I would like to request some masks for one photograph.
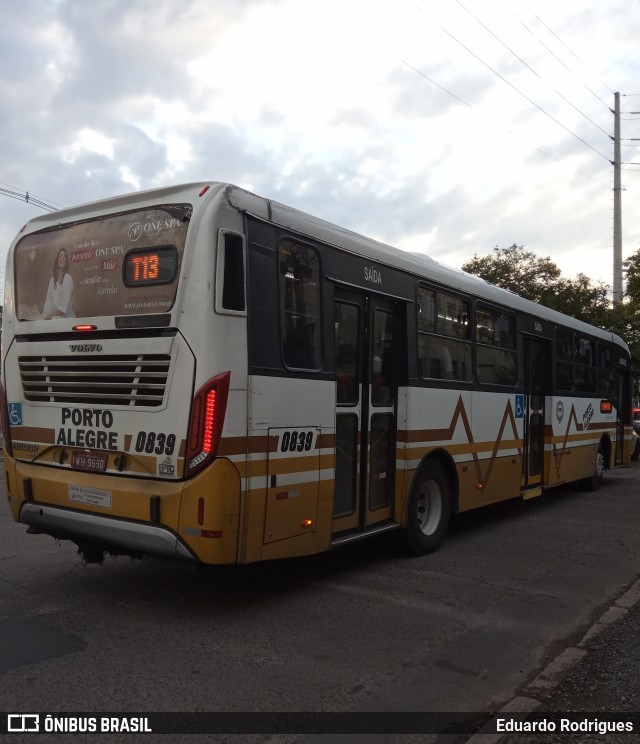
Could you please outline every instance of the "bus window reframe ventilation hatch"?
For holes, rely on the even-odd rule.
[[[220,228],[218,235],[216,254],[215,299],[215,312],[219,314],[246,316],[247,312],[246,299],[246,242],[243,234]]]

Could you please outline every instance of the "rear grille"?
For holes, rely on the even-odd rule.
[[[24,396],[27,401],[79,403],[108,406],[118,405],[144,407],[159,407],[163,401],[170,363],[170,355],[141,354],[137,355],[85,356],[31,356],[18,358]]]

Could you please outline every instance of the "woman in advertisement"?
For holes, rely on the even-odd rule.
[[[73,306],[73,280],[71,276],[68,272],[68,255],[66,249],[62,248],[59,251],[54,262],[52,272],[52,276],[49,282],[47,293],[43,310],[43,315],[44,319],[49,319],[57,317],[75,317]]]

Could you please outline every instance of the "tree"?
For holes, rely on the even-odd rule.
[[[548,288],[556,284],[560,278],[561,273],[559,268],[551,261],[550,257],[542,258],[529,251],[525,251],[523,246],[514,244],[507,248],[494,247],[492,255],[478,257],[475,253],[473,258],[462,266],[463,271],[477,275],[491,283],[511,291],[525,298],[544,304],[541,298],[546,298],[549,292]]]
[[[636,390],[638,390],[638,380],[640,376],[640,248],[623,263],[626,279],[626,287],[622,304],[614,308],[611,313],[612,321],[611,326],[612,330],[625,339],[630,348],[636,383]]]
[[[609,286],[600,281],[595,283],[583,273],[579,273],[575,279],[562,278],[555,289],[556,294],[551,297],[548,306],[570,316],[608,330],[611,322],[610,317],[611,306],[609,298]]]
[[[626,275],[626,290],[625,294],[628,300],[632,302],[636,305],[640,305],[640,249],[639,249],[622,264]]]
[[[530,251],[526,251],[523,246],[514,244],[507,248],[494,247],[492,255],[481,257],[476,255],[462,266],[463,270],[477,275],[491,283],[514,292],[523,297],[581,320],[603,327],[608,327],[609,301],[607,295],[610,288],[601,282],[594,284],[585,274],[579,274],[574,280],[563,277],[559,268],[548,256],[543,258]]]
[[[574,280],[562,277],[560,270],[549,257],[542,258],[520,246],[514,244],[507,248],[494,247],[492,255],[481,257],[475,256],[462,266],[463,270],[477,275],[491,283],[512,291],[528,299],[617,334],[628,344],[631,352],[635,380],[640,379],[640,248],[623,263],[626,277],[626,285],[623,304],[613,307],[609,298],[610,288],[602,282],[594,282],[581,272]]]

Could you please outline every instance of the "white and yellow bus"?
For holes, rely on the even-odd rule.
[[[74,541],[88,560],[104,554],[161,554],[209,564],[242,563],[315,553],[388,530],[403,529],[412,553],[428,553],[441,543],[452,514],[511,498],[530,498],[560,484],[577,481],[596,489],[606,469],[629,462],[631,442],[631,368],[628,347],[616,336],[533,303],[422,256],[402,252],[231,185],[211,182],[135,193],[53,213],[31,220],[12,244],[7,262],[2,351],[2,410],[7,494],[13,517],[34,532]]]

